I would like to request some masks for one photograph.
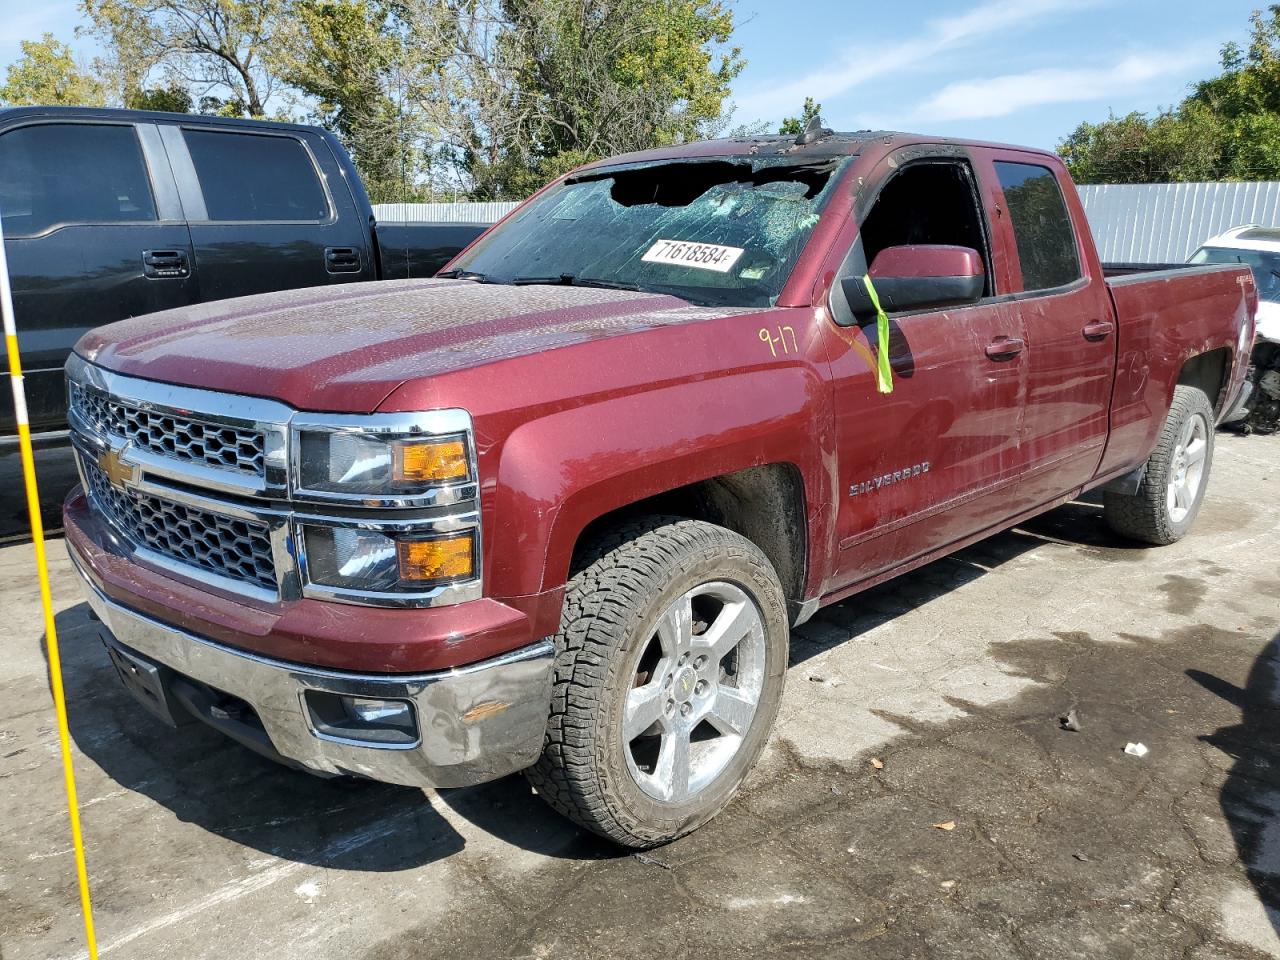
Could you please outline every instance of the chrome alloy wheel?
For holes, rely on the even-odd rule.
[[[1170,519],[1173,523],[1181,523],[1195,505],[1204,479],[1206,454],[1208,449],[1208,424],[1203,415],[1197,413],[1188,418],[1174,451],[1167,494],[1167,500]]]
[[[737,753],[755,717],[764,683],[766,650],[763,619],[754,601],[741,589],[726,582],[710,582],[695,587],[678,597],[660,617],[653,635],[643,644],[623,710],[622,735],[627,766],[637,786],[652,799],[672,803],[683,803],[711,784]]]

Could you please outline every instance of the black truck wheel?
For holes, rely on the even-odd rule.
[[[1131,495],[1110,491],[1104,491],[1104,515],[1111,529],[1125,537],[1157,545],[1167,545],[1179,540],[1188,532],[1202,504],[1211,469],[1214,441],[1214,413],[1207,396],[1197,388],[1180,384],[1175,391],[1170,411],[1155,448],[1147,462],[1145,476],[1137,492]]]
[[[656,516],[618,527],[594,543],[579,558],[567,589],[557,651],[552,706],[543,755],[526,774],[538,793],[567,818],[626,847],[647,848],[673,840],[707,822],[727,804],[756,761],[767,740],[780,701],[787,662],[788,626],[783,590],[769,561],[750,541],[730,531],[701,521]]]

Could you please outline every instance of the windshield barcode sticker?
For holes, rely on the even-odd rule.
[[[641,258],[643,262],[682,266],[724,273],[728,272],[745,251],[741,248],[712,244],[658,239]]]

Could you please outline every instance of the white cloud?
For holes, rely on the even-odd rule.
[[[926,23],[918,37],[876,46],[869,38],[859,37],[849,42],[850,53],[845,60],[831,68],[813,71],[791,82],[764,86],[744,91],[736,98],[737,116],[746,119],[775,119],[796,108],[808,95],[820,102],[832,99],[865,82],[903,70],[916,70],[939,54],[965,45],[983,37],[1033,22],[1063,11],[1074,12],[1109,0],[988,0],[960,14],[935,19]]]
[[[913,121],[922,123],[1000,117],[1028,108],[1048,104],[1102,100],[1113,95],[1127,95],[1141,89],[1154,80],[1178,74],[1213,59],[1214,49],[1199,46],[1178,52],[1132,54],[1106,66],[1077,68],[1049,68],[949,84],[910,113]]]

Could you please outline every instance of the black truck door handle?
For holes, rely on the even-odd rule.
[[[183,279],[189,276],[190,271],[186,252],[181,250],[145,250],[142,254],[142,260],[144,268],[144,275],[149,278],[160,279]]]
[[[354,247],[327,247],[324,252],[326,269],[328,273],[356,273],[360,271],[361,267],[359,252]]]
[[[1012,359],[1021,353],[1025,345],[1023,340],[1019,338],[999,337],[986,347],[985,353],[991,360],[1003,361]]]
[[[1114,331],[1114,324],[1109,321],[1098,321],[1090,323],[1083,327],[1082,334],[1086,340],[1093,342],[1104,340]]]

